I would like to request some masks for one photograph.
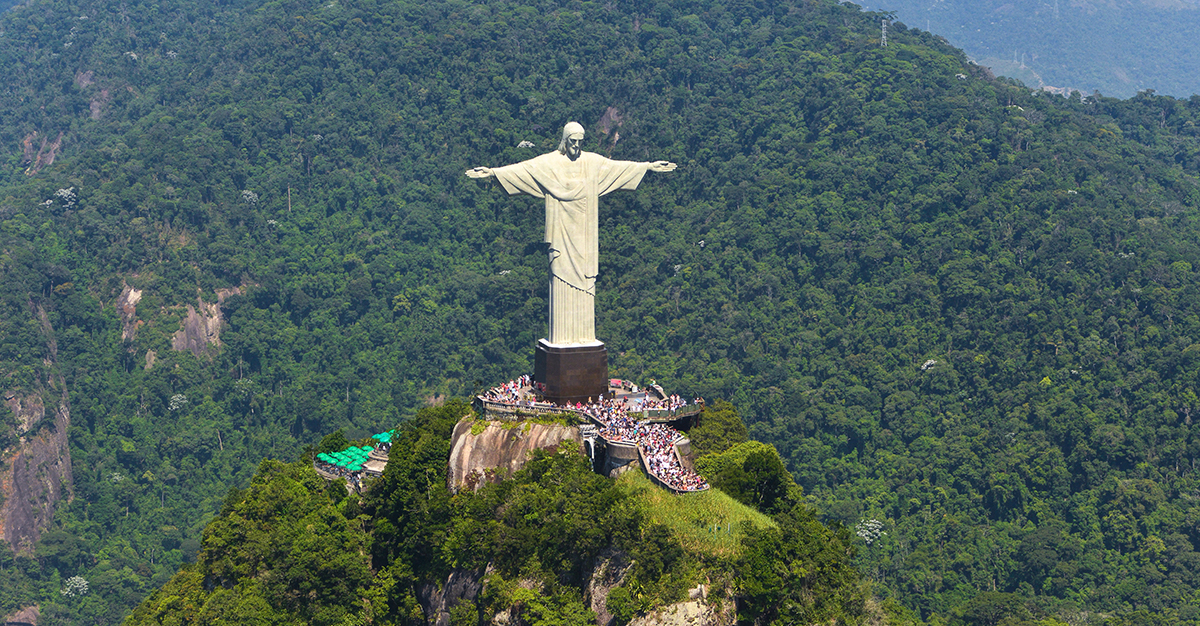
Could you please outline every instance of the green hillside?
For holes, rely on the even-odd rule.
[[[740,546],[719,556],[680,542],[676,528],[659,522],[646,502],[659,496],[646,479],[613,481],[595,474],[580,450],[539,451],[513,479],[452,495],[445,485],[451,431],[469,407],[459,401],[417,413],[392,446],[387,471],[363,499],[347,495],[343,481],[326,486],[304,459],[291,465],[264,460],[247,490],[231,492],[219,516],[206,529],[198,562],[185,568],[137,609],[126,625],[177,624],[424,624],[431,597],[451,576],[483,582],[483,591],[466,598],[446,599],[451,623],[478,623],[499,615],[524,624],[594,625],[594,579],[609,576],[616,582],[601,603],[622,624],[654,607],[687,599],[687,590],[707,583],[714,603],[735,593],[741,598],[742,619],[861,622],[865,610],[848,531],[822,527],[805,504],[794,502],[774,521],[715,492],[678,497],[693,512],[718,499],[726,512],[756,520],[739,530]]]
[[[1195,467],[1200,303],[1197,292],[1198,103],[1145,94],[1127,101],[1049,97],[989,76],[934,36],[896,26],[880,48],[877,16],[832,1],[643,3],[390,1],[89,3],[33,0],[0,16],[0,365],[12,389],[38,393],[61,379],[70,395],[74,499],[60,504],[54,527],[27,553],[0,552],[0,612],[36,602],[55,623],[115,623],[195,555],[203,529],[264,458],[296,459],[305,446],[342,427],[352,438],[389,428],[437,396],[459,396],[532,370],[533,343],[545,330],[546,276],[541,205],[467,180],[467,167],[510,163],[554,148],[562,123],[577,119],[589,129],[585,148],[623,159],[676,161],[680,169],[602,201],[598,334],[609,346],[614,375],[657,380],[676,394],[733,401],[756,439],[773,444],[824,520],[853,526],[874,518],[886,535],[859,548],[859,564],[876,588],[930,621],[971,621],[990,610],[1030,618],[1194,621],[1200,587]],[[194,308],[219,302],[220,344],[175,351],[175,334]],[[125,286],[142,291],[134,317],[115,308]],[[90,582],[86,597],[59,593],[72,575]]]

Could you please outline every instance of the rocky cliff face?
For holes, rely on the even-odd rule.
[[[209,344],[220,346],[219,336],[221,321],[219,304],[210,304],[198,301],[199,310],[191,305],[186,306],[187,314],[181,325],[180,330],[176,332],[172,338],[172,349],[179,351],[189,351],[198,357],[206,355]]]
[[[17,553],[32,554],[33,547],[50,523],[57,503],[64,498],[69,498],[72,485],[72,470],[68,444],[68,433],[70,420],[68,399],[64,390],[50,408],[53,417],[49,418],[41,394],[5,393],[5,404],[17,419],[20,436],[17,444],[4,452],[0,487],[3,503],[0,507],[0,537],[11,545]]]
[[[736,622],[736,606],[728,591],[710,597],[708,585],[703,584],[689,590],[689,600],[656,608],[648,613],[632,620],[628,626],[733,626]],[[633,564],[626,553],[610,548],[599,555],[594,564],[585,593],[585,601],[596,616],[596,626],[613,626],[616,621],[607,607],[607,599],[612,590],[622,585]]]
[[[724,599],[711,601],[705,597],[705,588],[702,586],[690,592],[691,598],[687,601],[660,607],[643,616],[638,617],[629,622],[629,626],[733,626],[736,622],[736,606],[732,600]]]
[[[602,552],[594,563],[588,585],[585,591],[585,601],[590,609],[595,613],[597,626],[611,626],[615,620],[607,607],[607,601],[609,593],[624,582],[632,564],[627,554],[610,548]]]
[[[726,593],[719,598],[710,596],[706,584],[689,590],[689,600],[656,608],[647,614],[634,619],[629,626],[734,626],[736,622],[736,605]],[[418,599],[429,626],[451,626],[451,609],[461,602],[475,602],[487,587],[487,576],[493,571],[490,565],[483,571],[474,571],[457,569],[451,572],[444,584],[424,584],[418,591]],[[596,615],[596,626],[613,626],[614,620],[606,605],[610,591],[621,585],[632,565],[627,554],[611,548],[601,553],[592,565],[584,595],[584,601]],[[489,626],[511,626],[519,622],[515,614],[517,606],[486,619]],[[518,583],[527,589],[540,589],[542,584],[534,580],[523,580]]]
[[[143,295],[143,291],[125,284],[121,293],[118,297],[115,306],[120,317],[122,325],[122,341],[132,341],[136,335],[137,328],[145,322],[138,319],[136,313],[136,308]]]
[[[20,610],[3,618],[0,618],[0,624],[4,624],[4,626],[37,626],[40,616],[40,611],[38,606],[30,606]]]
[[[419,602],[430,626],[450,626],[450,608],[463,601],[474,602],[484,587],[484,576],[490,571],[475,571],[455,569],[441,586],[430,583],[421,586],[417,594]]]
[[[72,472],[68,441],[70,421],[69,402],[65,384],[59,377],[51,375],[44,388],[32,391],[12,388],[3,394],[4,402],[15,418],[13,427],[16,431],[17,443],[0,452],[0,539],[7,541],[16,553],[32,554],[34,546],[51,521],[58,502],[71,496]],[[49,354],[46,364],[53,367],[57,354],[55,334],[45,309],[30,302],[30,309],[40,322]]]
[[[211,355],[214,349],[220,346],[220,332],[222,324],[221,306],[228,297],[243,293],[242,287],[216,289],[217,303],[209,303],[198,297],[196,304],[170,306],[161,308],[163,312],[170,310],[186,310],[178,329],[171,334],[171,345],[173,350],[191,352],[198,357]],[[152,321],[158,311],[144,311],[140,318],[137,307],[145,292],[126,284],[114,303],[122,321],[122,341],[131,342],[137,337],[139,329],[148,323],[146,316]],[[145,369],[152,368],[157,357],[155,351],[147,351],[145,358]]]
[[[476,489],[488,482],[498,482],[508,477],[521,468],[534,450],[556,447],[565,443],[578,447],[581,442],[578,429],[574,427],[552,424],[489,422],[480,430],[473,419],[465,419],[456,426],[453,434],[448,476],[451,489],[456,491],[461,488]]]
[[[179,351],[188,350],[198,357],[208,353],[209,345],[220,347],[220,331],[222,322],[221,309],[225,299],[233,295],[240,295],[243,291],[242,287],[216,289],[217,303],[205,303],[202,299],[197,301],[197,307],[187,305],[187,314],[179,329],[172,338],[172,349]]]

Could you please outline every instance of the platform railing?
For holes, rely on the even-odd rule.
[[[474,408],[478,414],[488,419],[493,419],[509,421],[522,419],[531,416],[567,413],[582,413],[577,409],[557,406],[551,403],[541,402],[533,402],[509,403],[487,399],[482,396],[476,396],[474,403]]]

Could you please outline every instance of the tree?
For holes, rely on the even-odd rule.
[[[736,409],[730,402],[718,399],[711,405],[706,405],[698,418],[698,423],[687,432],[694,452],[698,456],[723,452],[733,446],[745,442],[748,437],[747,429]]]

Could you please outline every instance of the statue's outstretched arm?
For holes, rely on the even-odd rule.
[[[648,167],[649,171],[660,172],[669,172],[674,170],[677,168],[677,164],[663,160],[661,161],[650,162]]]
[[[494,175],[490,167],[476,167],[464,172],[469,177],[477,179],[488,178]]]

